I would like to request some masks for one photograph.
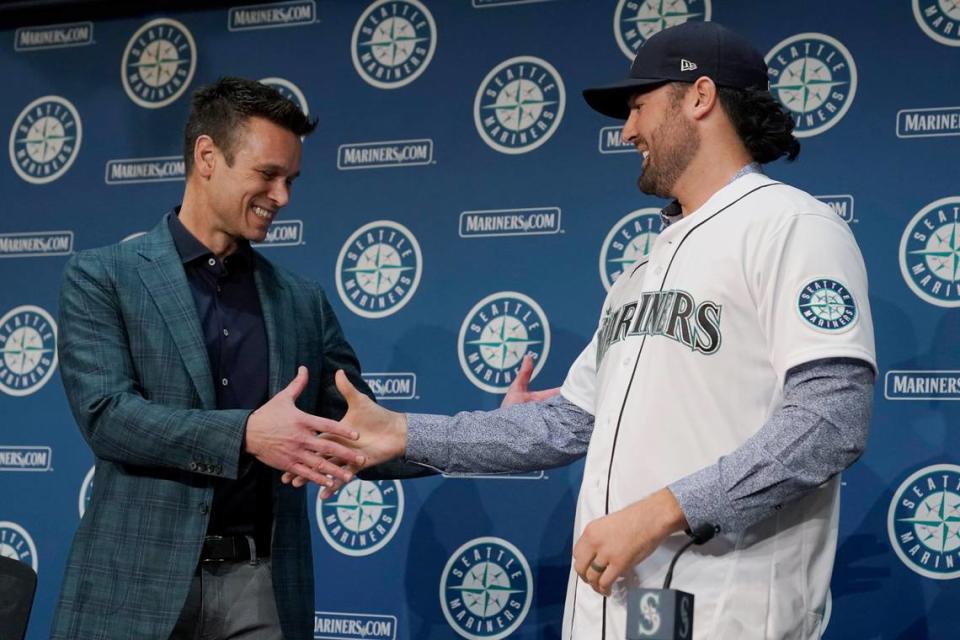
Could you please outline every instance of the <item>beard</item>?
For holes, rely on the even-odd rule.
[[[690,163],[700,147],[700,136],[693,123],[680,113],[674,111],[669,118],[659,125],[651,137],[652,144],[647,147],[649,152],[645,167],[637,182],[639,188],[643,193],[663,198],[673,197],[673,187]]]

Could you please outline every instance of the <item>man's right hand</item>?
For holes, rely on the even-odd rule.
[[[308,379],[307,367],[300,366],[296,376],[290,384],[249,416],[245,437],[245,450],[270,467],[299,476],[317,484],[330,487],[352,480],[351,466],[362,467],[367,460],[363,454],[343,444],[357,440],[357,432],[342,423],[306,413],[296,407],[295,402],[306,386]],[[339,438],[320,437],[321,433]],[[344,466],[339,466],[330,460],[340,461]]]
[[[335,375],[337,389],[347,402],[348,410],[340,423],[355,430],[360,436],[353,442],[343,442],[366,460],[360,465],[364,467],[374,466],[401,456],[407,451],[407,419],[405,414],[390,411],[377,404],[353,386],[343,371],[339,370]],[[283,474],[283,482],[299,487],[305,485],[309,481],[317,482],[310,476],[298,472]],[[340,487],[330,483],[324,483],[327,487],[321,493],[321,497],[327,497]],[[341,461],[352,459],[338,455]]]

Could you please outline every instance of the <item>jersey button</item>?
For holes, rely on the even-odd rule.
[[[654,271],[655,275],[661,275],[663,272],[663,268],[658,266],[659,267],[656,267]]]

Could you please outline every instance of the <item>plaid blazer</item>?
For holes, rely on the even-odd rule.
[[[216,410],[212,375],[192,293],[165,219],[151,232],[133,241],[78,253],[67,263],[60,295],[59,348],[61,376],[74,417],[97,460],[92,498],[73,541],[52,629],[52,639],[168,639],[185,601],[208,524],[213,478],[237,478],[248,410]],[[346,408],[334,385],[333,373],[344,368],[354,385],[370,394],[360,375],[359,365],[320,286],[272,265],[257,253],[254,271],[268,337],[270,395],[286,387],[301,363],[309,367],[309,385],[297,402],[306,411],[338,419]],[[282,485],[274,472],[273,581],[281,624],[286,640],[312,639],[314,600],[310,526],[306,506],[306,490]]]

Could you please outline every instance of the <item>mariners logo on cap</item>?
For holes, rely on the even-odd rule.
[[[902,276],[912,291],[926,302],[943,307],[960,307],[960,195],[934,201],[919,211],[906,226],[900,241],[899,257]]]
[[[95,470],[95,465],[87,472],[81,485],[78,501],[78,508],[80,517],[82,518],[89,505],[92,496],[93,488],[93,481]]]
[[[290,81],[279,77],[269,77],[258,80],[259,82],[275,89],[283,96],[295,104],[305,115],[309,115],[309,108],[305,97],[303,93],[297,85]]]
[[[431,61],[436,47],[437,29],[432,14],[419,0],[377,0],[368,7],[357,21],[352,37],[351,52],[354,67],[359,75],[369,84],[380,89],[395,89],[411,83],[423,73]]]
[[[57,326],[52,317],[42,308],[29,305],[15,307],[0,318],[0,381],[0,391],[12,396],[25,396],[34,393],[47,383],[57,366]]]
[[[912,0],[913,12],[916,20],[920,27],[929,37],[938,42],[950,46],[960,46],[960,4],[951,0]]]
[[[193,78],[197,60],[197,50],[192,34],[181,22],[167,18],[160,18],[150,21],[139,28],[129,40],[122,58],[121,75],[123,86],[130,99],[139,106],[146,108],[159,108],[170,104],[182,95]]]
[[[533,593],[532,574],[526,558],[512,543],[498,537],[479,537],[462,545],[450,556],[442,573],[440,584],[440,600],[444,615],[455,632],[467,640],[498,640],[509,636],[522,624],[529,610]]]
[[[650,37],[667,28],[681,24],[690,20],[709,21],[711,16],[711,0],[619,0],[615,11],[613,25],[617,43],[624,55],[633,60],[639,49]]]
[[[403,488],[398,480],[372,481],[354,479],[329,500],[323,500],[318,496],[316,504],[316,516],[319,529],[325,540],[338,552],[351,556],[364,556],[373,554],[389,543],[399,528],[402,520],[404,504]]]
[[[801,288],[798,295],[797,308],[801,317],[815,328],[834,333],[848,329],[854,324],[858,316],[856,304],[853,296],[846,287],[836,280],[829,278],[819,278],[808,282]]]
[[[777,44],[766,56],[771,92],[793,115],[795,122],[794,135],[801,138],[814,136],[831,128],[844,117],[855,97],[857,85],[857,72],[854,60],[848,50],[838,40],[821,33],[802,33],[790,37]]]
[[[542,59],[531,56],[518,56],[502,62],[489,72],[479,86],[474,103],[474,119],[477,130],[484,142],[496,151],[508,154],[519,154],[531,151],[541,146],[555,133],[562,119],[565,106],[565,89],[561,76],[552,65]]]
[[[646,258],[652,248],[653,244],[663,227],[663,223],[659,208],[645,208],[633,211],[622,218],[610,229],[603,243],[599,260],[600,278],[607,291],[622,273],[631,270]]]
[[[60,96],[49,95],[35,99],[23,109],[14,122],[9,139],[9,157],[15,171],[24,180],[33,184],[46,184],[62,176],[71,166],[77,157],[82,139],[82,124],[77,111],[72,103]]]
[[[491,393],[505,393],[516,376],[524,356],[528,352],[533,354],[535,364],[532,377],[536,377],[546,361],[550,346],[550,330],[547,318],[541,307],[531,298],[521,293],[504,291],[489,295],[477,303],[466,316],[461,326],[458,339],[458,355],[463,372],[474,386]]]
[[[937,464],[920,469],[907,478],[897,489],[889,507],[887,523],[890,542],[899,559],[913,571],[925,577],[940,580],[960,578],[960,466],[953,464]]]
[[[366,224],[354,232],[343,245],[336,264],[336,283],[338,292],[345,305],[356,314],[369,318],[382,318],[397,312],[409,302],[419,285],[423,262],[420,247],[414,235],[405,226],[392,221],[380,220]]]
[[[26,530],[18,524],[8,521],[0,521],[0,556],[18,560],[32,567],[34,571],[38,571],[38,558],[37,551],[34,541]]]

